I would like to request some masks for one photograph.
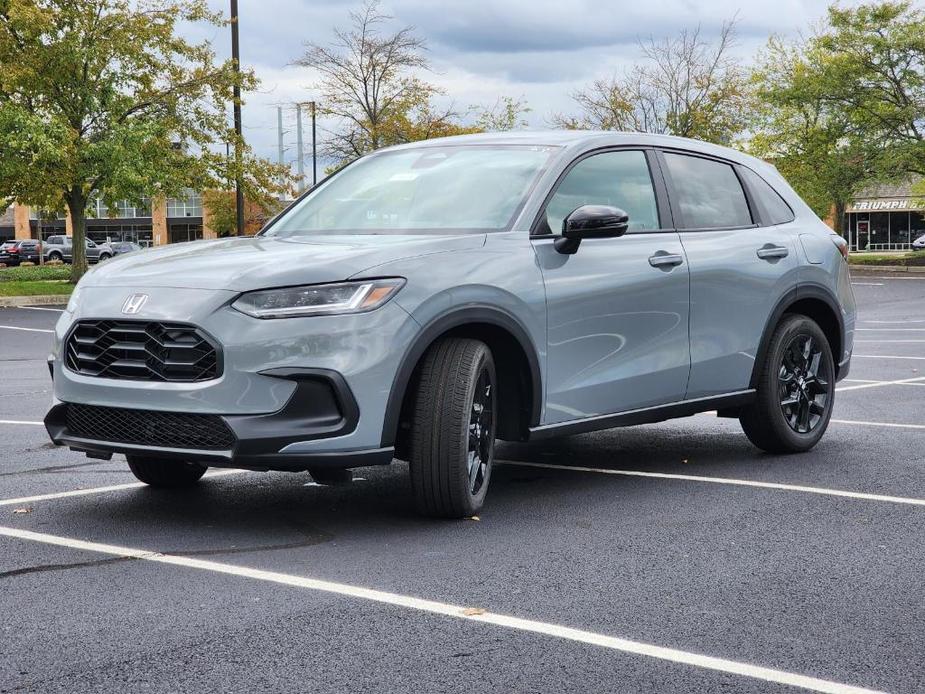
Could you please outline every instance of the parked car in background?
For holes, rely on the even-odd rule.
[[[913,249],[918,250],[925,249],[925,234],[915,239],[912,244]]]
[[[109,244],[114,255],[119,255],[130,252],[141,250],[142,248],[139,244],[131,242],[124,242],[114,242]]]
[[[10,266],[17,266],[23,262],[29,262],[38,263],[41,250],[41,244],[38,240],[28,239],[26,240],[14,240],[3,243],[0,247],[0,263]]]
[[[770,164],[733,150],[688,139],[645,134],[564,132],[480,134],[413,143],[369,154],[320,183],[254,238],[231,238],[155,248],[86,273],[56,325],[52,361],[55,400],[44,422],[53,441],[97,459],[123,453],[137,479],[160,488],[194,485],[209,466],[309,472],[322,485],[350,480],[349,468],[408,460],[414,503],[426,515],[460,518],[479,512],[489,486],[496,440],[530,441],[717,411],[718,416],[738,418],[750,442],[772,454],[808,451],[822,438],[831,417],[836,383],[849,372],[856,317],[845,241],[825,226]]]
[[[72,237],[64,235],[54,235],[45,240],[45,261],[59,260],[68,263],[72,262],[73,257],[72,246]],[[110,244],[106,243],[97,243],[89,239],[85,239],[87,260],[91,263],[107,260],[115,254]]]

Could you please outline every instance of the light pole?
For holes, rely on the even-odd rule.
[[[244,235],[244,204],[242,175],[242,141],[243,143],[241,108],[239,30],[238,0],[230,0],[231,23],[232,59],[235,75],[235,82],[233,86],[233,102],[234,126],[236,135],[235,146],[235,173],[236,195],[236,219],[237,235]]]

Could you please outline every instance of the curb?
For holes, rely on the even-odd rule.
[[[877,274],[884,273],[902,273],[925,274],[925,267],[921,266],[885,266],[871,265],[849,264],[851,274],[868,272]]]
[[[69,299],[69,295],[37,295],[35,296],[20,296],[0,297],[0,308],[8,308],[32,306],[65,305]]]

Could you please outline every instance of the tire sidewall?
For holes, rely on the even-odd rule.
[[[788,441],[794,450],[807,450],[816,444],[825,433],[834,407],[835,383],[835,368],[834,361],[827,338],[818,325],[812,319],[802,316],[792,316],[785,321],[775,333],[771,346],[766,372],[763,376],[763,392],[761,396],[767,399],[766,406],[773,426],[780,437]],[[799,433],[791,428],[782,411],[779,398],[779,373],[785,349],[796,336],[809,334],[822,351],[822,359],[826,362],[829,379],[825,413],[813,430],[807,433]]]

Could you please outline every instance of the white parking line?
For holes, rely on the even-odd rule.
[[[159,553],[147,550],[90,542],[59,536],[0,526],[0,535],[18,539],[108,555],[196,569],[349,597],[464,620],[476,622],[588,644],[608,649],[804,689],[835,694],[871,694],[871,690],[775,669],[650,644],[544,622],[495,613],[476,607],[467,607],[367,588],[295,575],[256,569],[227,563]]]
[[[138,488],[148,486],[144,483],[138,482],[120,484],[43,494],[39,495],[0,500],[0,507],[5,506],[27,504],[42,501],[81,496]],[[226,469],[207,473],[202,479],[205,479],[243,473],[248,471],[237,469]]]
[[[856,328],[855,331],[891,332],[925,332],[925,328]]]
[[[52,311],[53,312],[63,312],[63,309],[48,308],[44,307],[35,307],[23,306],[18,308],[26,310]]]
[[[860,323],[867,324],[898,324],[921,323],[925,323],[925,319],[909,319],[907,320],[870,320],[860,321]]]
[[[880,282],[851,282],[852,286],[884,286],[884,283]]]
[[[925,360],[925,356],[910,356],[888,355],[875,355],[853,354],[851,358],[864,358],[887,359],[917,360]]]
[[[45,424],[40,421],[31,421],[11,420],[7,420],[3,419],[5,420],[0,420],[0,424],[15,425],[29,425],[42,426]]]
[[[925,381],[925,376],[889,381],[876,381],[864,383],[859,385],[845,386],[836,386],[836,392],[841,392],[885,386],[894,385],[910,384],[922,381]]]
[[[688,481],[779,490],[898,504],[918,506],[925,506],[925,499],[875,494],[789,484],[695,475],[637,471],[562,465],[521,461],[497,460],[499,464],[536,468],[595,473],[609,475]]]
[[[879,422],[834,419],[830,419],[831,422],[840,424],[857,425],[894,428],[903,428],[925,430],[925,425],[900,423]]]
[[[54,333],[54,330],[48,329],[40,329],[21,327],[16,326],[0,325],[0,329],[6,329],[24,331],[33,332],[50,333]]]

